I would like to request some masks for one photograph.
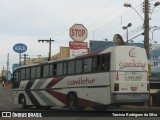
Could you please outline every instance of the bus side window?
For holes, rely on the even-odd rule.
[[[92,62],[92,72],[96,72],[97,70],[97,57],[93,57]]]
[[[24,80],[25,78],[25,68],[22,68],[21,71],[21,80]]]
[[[92,58],[86,58],[88,59],[84,59],[84,72],[86,73],[87,72],[91,72],[92,68]]]
[[[53,64],[50,64],[49,67],[49,76],[53,76]]]
[[[53,66],[53,75],[56,76],[57,74],[57,63],[54,63]]]
[[[93,65],[94,67],[93,68],[96,66],[94,64],[97,63],[97,72],[110,71],[110,54],[103,54],[103,55],[99,55],[99,56],[97,56],[97,62],[96,63],[94,59],[96,59],[96,58],[93,58],[93,62],[95,62],[95,63],[93,63]]]
[[[75,61],[69,61],[68,64],[68,74],[74,74],[75,70]]]
[[[98,72],[102,71],[101,58],[100,54],[98,57],[97,55],[97,72]]]
[[[76,67],[75,65],[76,69],[76,74],[82,73],[82,67],[83,61],[81,60],[77,60],[76,63]]]
[[[21,72],[17,71],[15,73],[14,71],[13,80],[13,88],[18,88],[19,87],[20,79],[20,73]]]
[[[31,77],[32,79],[36,77],[36,67],[31,67]]]
[[[64,62],[63,65],[63,75],[66,75],[67,73],[67,62]]]
[[[102,70],[105,71],[110,71],[110,54],[104,54],[102,57]]]
[[[40,78],[40,75],[41,71],[40,66],[37,66],[36,69],[36,78]]]
[[[30,77],[30,68],[26,68],[26,77],[24,78],[29,79]]]
[[[49,65],[45,65],[41,67],[43,67],[43,75],[42,73],[43,76],[41,77],[48,77],[49,73]]]
[[[62,75],[63,73],[63,62],[59,62],[61,63],[57,63],[57,75]]]

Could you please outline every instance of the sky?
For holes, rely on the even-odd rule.
[[[55,40],[52,44],[52,55],[58,53],[60,46],[69,46],[69,41],[73,41],[72,40],[69,35],[69,30],[75,23],[82,24],[87,28],[88,32],[88,36],[85,42],[89,42],[91,40],[96,40],[103,41],[106,39],[112,41],[114,34],[121,34],[125,42],[126,40],[126,31],[121,28],[128,25],[128,23],[132,23],[132,27],[128,28],[129,34],[129,39],[130,39],[140,34],[144,31],[143,26],[144,21],[139,17],[139,15],[144,18],[143,5],[144,0],[0,0],[0,57],[0,71],[4,67],[6,70],[7,56],[9,52],[9,66],[11,70],[13,64],[19,62],[19,54],[13,50],[13,46],[18,43],[22,43],[27,45],[28,50],[24,53],[30,55],[27,57],[33,58],[37,58],[39,54],[44,57],[48,56],[48,49],[49,44],[44,42],[45,43],[39,43],[38,40],[48,40],[50,39]],[[160,27],[160,6],[157,6],[154,10],[151,16],[150,25],[150,39],[154,38],[153,41],[157,41],[160,45],[160,30],[156,30],[153,32],[154,26]],[[141,36],[134,38],[134,42],[143,42],[143,36],[139,35]],[[154,4],[157,0],[150,0],[150,10],[153,11]],[[129,8],[124,7],[124,3],[131,3],[135,9]],[[153,44],[152,40],[150,43]],[[139,14],[136,13],[136,10]]]

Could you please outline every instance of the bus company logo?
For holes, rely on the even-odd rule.
[[[135,48],[132,48],[129,52],[129,56],[132,57],[136,57]]]
[[[134,59],[130,62],[126,62],[128,61],[121,62],[119,63],[120,69],[131,67],[143,67],[143,69],[146,65],[146,63],[142,63],[141,61],[135,61]]]
[[[95,79],[91,79],[87,78],[87,77],[83,79],[81,76],[78,80],[69,80],[67,83],[67,85],[76,85],[89,84],[93,84],[95,81]]]

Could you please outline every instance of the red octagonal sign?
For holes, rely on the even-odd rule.
[[[70,29],[70,37],[75,41],[83,42],[87,37],[87,33],[88,35],[87,30],[82,24],[74,24]]]

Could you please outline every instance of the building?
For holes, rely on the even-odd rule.
[[[54,54],[51,58],[51,60],[57,60],[62,59],[69,58],[70,54],[70,48],[68,47],[60,47],[60,52],[55,55]]]

